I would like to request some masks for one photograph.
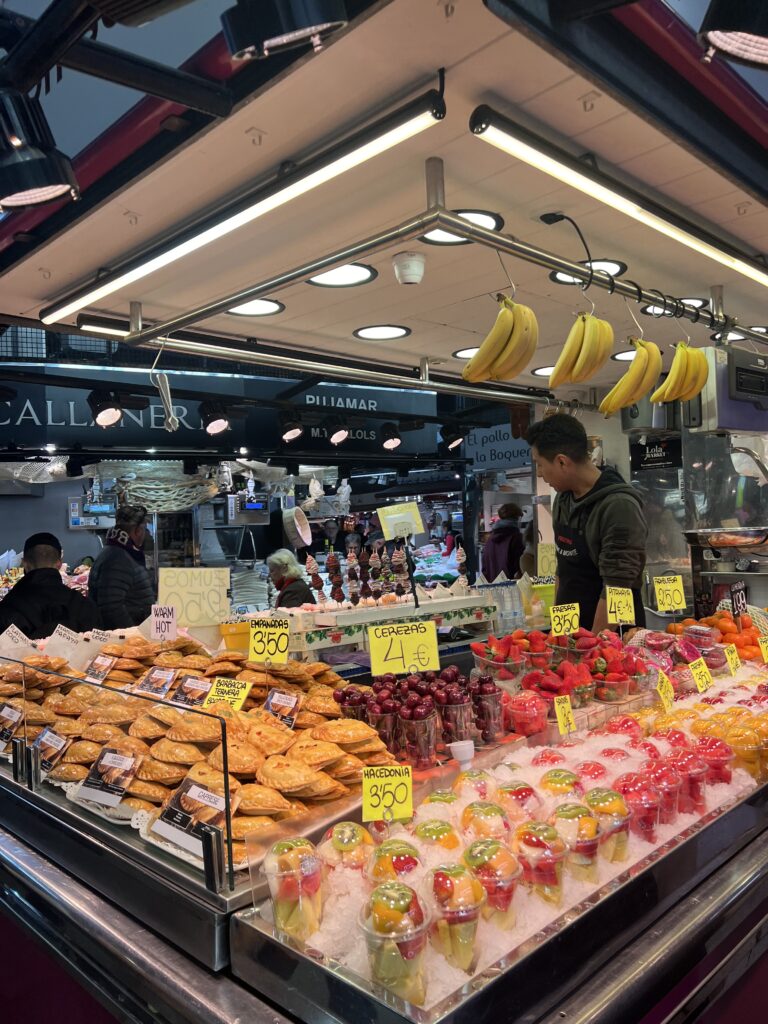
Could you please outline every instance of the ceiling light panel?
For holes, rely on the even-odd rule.
[[[374,267],[359,263],[351,263],[333,269],[309,278],[307,283],[321,287],[335,288],[346,287],[355,287],[372,281],[379,275]]]
[[[356,329],[353,333],[356,338],[368,341],[380,341],[401,339],[411,334],[411,329],[401,325],[383,324],[381,325],[371,325]]]
[[[284,304],[276,300],[266,299],[255,299],[234,307],[227,312],[232,315],[255,317],[275,315],[285,310]]]

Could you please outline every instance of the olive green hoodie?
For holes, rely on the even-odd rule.
[[[639,495],[615,470],[606,467],[591,490],[579,500],[569,491],[558,494],[553,505],[553,526],[565,525],[584,532],[590,556],[597,567],[603,582],[603,588],[607,585],[639,589],[642,584],[642,574],[646,559],[647,527]]]

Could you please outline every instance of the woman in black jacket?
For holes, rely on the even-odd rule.
[[[267,565],[271,581],[278,592],[275,607],[298,607],[304,604],[314,604],[315,600],[311,590],[303,578],[304,570],[291,551],[287,549],[279,549],[267,558]]]
[[[145,564],[143,546],[146,530],[147,511],[144,507],[123,505],[117,509],[115,527],[107,532],[105,546],[95,561],[89,576],[89,597],[98,605],[104,629],[113,629],[139,625],[151,614],[151,606],[155,599],[154,585]]]

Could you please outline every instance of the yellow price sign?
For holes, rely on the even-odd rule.
[[[556,576],[556,548],[554,543],[540,543],[537,547],[537,576],[542,577]]]
[[[674,702],[674,689],[668,677],[663,671],[659,671],[659,674],[656,689],[666,712],[669,713],[672,709]]]
[[[555,605],[550,608],[551,632],[552,636],[570,635],[574,633],[578,630],[580,623],[580,609],[578,603],[568,603],[570,604]]]
[[[267,618],[250,620],[249,629],[249,660],[260,662],[270,661],[276,664],[285,664],[288,660],[288,652],[290,637],[290,620],[286,618]]]
[[[407,537],[411,535],[418,535],[425,532],[422,517],[416,502],[406,502],[382,507],[376,510],[385,540],[393,540],[400,537]]]
[[[690,663],[689,668],[692,674],[698,690],[703,693],[712,685],[713,681],[710,671],[703,658],[701,657]]]
[[[657,603],[657,607],[660,612],[666,612],[686,609],[686,602],[681,575],[670,576],[654,577],[654,586]]]
[[[371,675],[376,676],[390,673],[401,674],[431,670],[439,670],[440,665],[436,627],[434,621],[427,622],[397,623],[377,625],[368,627],[368,636],[371,664]]]
[[[764,663],[768,663],[768,636],[762,636],[758,638],[758,642],[762,655]]]
[[[413,782],[411,765],[392,765],[376,767],[364,767],[362,773],[362,822],[386,820],[411,819],[413,812]]]
[[[212,685],[202,705],[203,709],[219,702],[226,702],[235,710],[241,710],[253,684],[251,682],[224,677],[215,677]]]
[[[725,648],[725,653],[729,669],[732,676],[736,674],[737,670],[741,667],[741,661],[736,646],[733,644],[728,644]]]
[[[608,619],[609,624],[630,625],[635,625],[635,616],[634,599],[631,589],[611,586],[606,586],[606,599]]]
[[[555,697],[554,703],[559,733],[563,735],[576,731],[576,726],[569,694],[565,694]]]

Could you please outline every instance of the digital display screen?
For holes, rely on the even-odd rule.
[[[245,503],[245,510],[254,510],[263,511],[268,509],[268,502],[263,499],[251,498],[246,498]]]
[[[115,507],[114,503],[83,503],[83,511],[86,513],[111,515],[115,513]]]

